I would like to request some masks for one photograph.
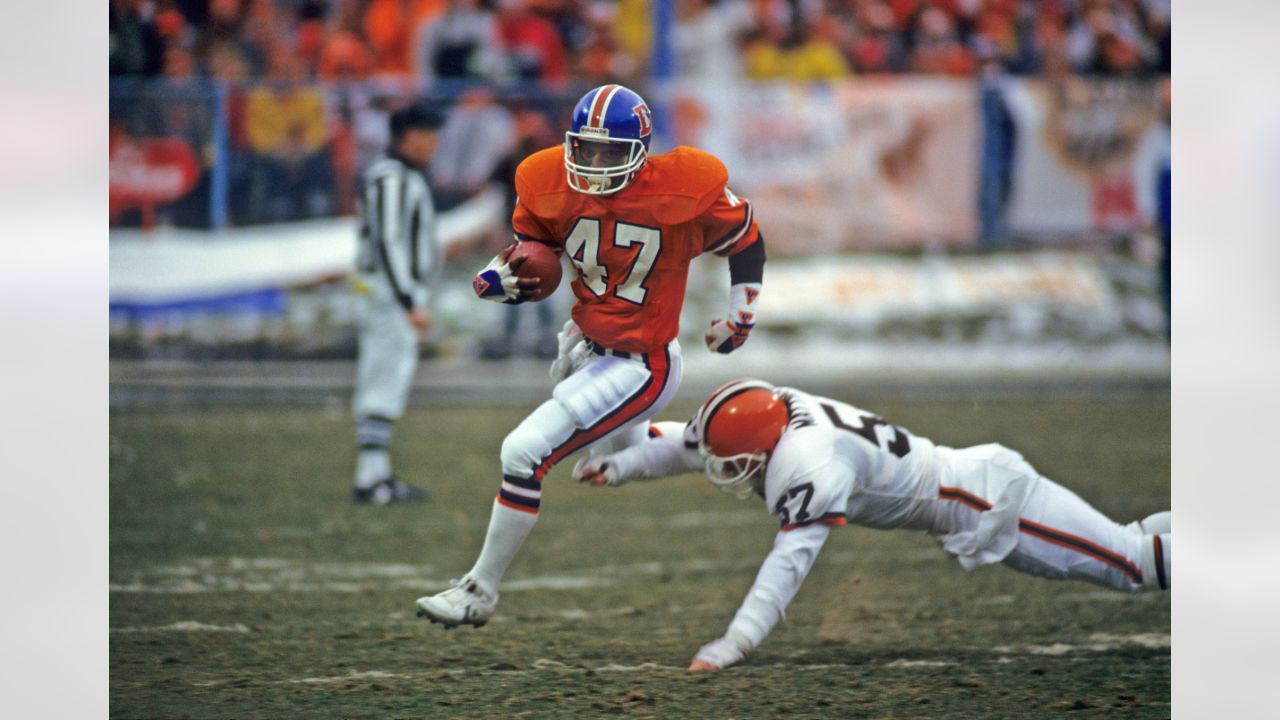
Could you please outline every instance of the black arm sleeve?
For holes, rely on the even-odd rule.
[[[762,283],[763,269],[766,259],[763,234],[760,234],[756,242],[729,258],[729,266],[732,285],[743,283]]]

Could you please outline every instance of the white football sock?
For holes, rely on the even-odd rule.
[[[395,421],[390,418],[372,415],[358,417],[356,425],[356,437],[358,452],[355,477],[355,484],[358,488],[367,489],[391,476],[389,448]]]
[[[355,484],[358,488],[368,488],[391,476],[391,468],[389,452],[386,448],[366,448],[358,451]]]
[[[1168,590],[1171,586],[1171,533],[1155,535],[1145,535],[1141,541],[1141,561],[1143,576],[1143,590]]]
[[[484,545],[478,559],[469,574],[475,579],[490,593],[496,593],[506,570],[532,529],[538,518],[537,514],[512,509],[501,504],[495,499]]]

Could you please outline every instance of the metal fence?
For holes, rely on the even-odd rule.
[[[493,89],[459,84],[434,85],[430,93],[419,93],[413,82],[285,83],[267,81],[241,85],[198,79],[184,81],[113,79],[110,86],[111,227],[172,227],[214,229],[352,214],[359,171],[386,147],[388,112],[415,97],[431,98],[450,113],[461,104],[487,103],[493,112],[506,117],[514,132],[530,125],[561,128],[585,87],[551,91],[530,84]]]

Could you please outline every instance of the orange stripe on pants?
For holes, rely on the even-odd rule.
[[[553,449],[550,455],[535,469],[533,478],[540,482],[551,467],[569,455],[637,419],[659,399],[670,380],[670,360],[667,348],[663,347],[660,354],[656,352],[648,354],[651,379],[632,398],[592,427],[577,430],[561,445]]]

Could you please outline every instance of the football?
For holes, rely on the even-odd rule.
[[[562,267],[558,255],[548,246],[538,242],[520,242],[507,262],[514,265],[516,257],[524,257],[524,261],[515,268],[515,274],[521,278],[540,278],[540,284],[530,301],[541,301],[550,296],[559,286],[562,276]]]

